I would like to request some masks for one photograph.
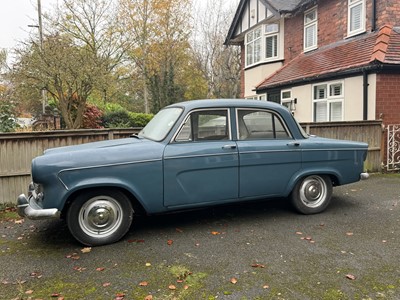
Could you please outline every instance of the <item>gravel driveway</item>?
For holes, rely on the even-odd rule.
[[[38,221],[20,220],[13,211],[0,213],[0,299],[223,299],[400,299],[400,175],[374,175],[368,180],[334,189],[332,203],[324,213],[310,216],[299,215],[287,204],[285,199],[220,207],[212,209],[160,216],[138,218],[125,238],[116,244],[93,248],[85,248],[73,239],[63,221]]]

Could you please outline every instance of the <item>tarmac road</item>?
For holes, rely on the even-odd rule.
[[[93,248],[85,248],[73,239],[63,221],[21,221],[12,213],[0,213],[0,299],[242,299],[400,299],[400,175],[373,175],[370,179],[346,186],[334,188],[332,203],[324,213],[308,216],[297,214],[284,199],[220,207],[211,209],[154,217],[143,217],[137,220],[127,236],[121,241],[112,245]]]

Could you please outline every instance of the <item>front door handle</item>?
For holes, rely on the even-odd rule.
[[[235,145],[225,145],[221,148],[224,149],[236,149],[237,146]]]

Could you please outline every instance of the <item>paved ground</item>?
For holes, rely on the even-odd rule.
[[[137,220],[125,239],[116,244],[94,248],[85,248],[73,240],[63,221],[19,221],[13,212],[0,213],[0,299],[297,299],[400,299],[400,176],[377,175],[366,181],[334,189],[333,202],[325,213],[306,217],[296,213],[281,199],[260,203],[244,204],[172,215],[142,218]]]

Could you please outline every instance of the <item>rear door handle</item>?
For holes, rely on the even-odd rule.
[[[225,145],[221,148],[224,149],[236,149],[237,146],[235,145]]]
[[[288,146],[292,146],[296,147],[300,146],[300,143],[298,142],[291,142],[286,145]]]

